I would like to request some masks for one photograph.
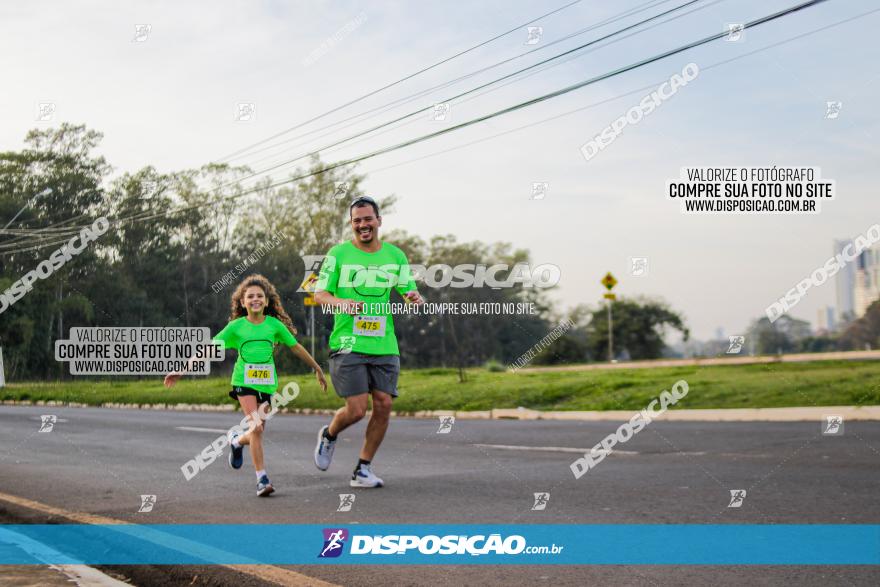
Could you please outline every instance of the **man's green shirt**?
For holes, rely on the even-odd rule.
[[[379,250],[371,253],[360,250],[350,240],[331,248],[323,262],[315,291],[326,291],[339,298],[365,302],[364,315],[355,317],[349,314],[337,313],[334,317],[334,326],[329,343],[331,350],[347,349],[354,352],[373,355],[400,355],[394,328],[393,318],[387,307],[392,287],[402,295],[417,289],[405,255],[399,248],[384,241]]]

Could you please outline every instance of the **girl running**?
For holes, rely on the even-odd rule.
[[[288,346],[296,356],[314,370],[318,382],[323,391],[327,392],[327,384],[321,367],[295,338],[296,330],[283,307],[276,289],[263,275],[254,274],[248,277],[237,287],[232,296],[229,322],[212,340],[224,342],[225,349],[236,349],[238,354],[231,380],[232,390],[228,393],[233,399],[237,399],[243,411],[249,417],[249,431],[242,435],[233,434],[230,440],[229,464],[232,468],[239,469],[243,462],[243,447],[248,444],[258,480],[257,496],[266,497],[274,491],[265,469],[262,441],[265,424],[258,412],[262,404],[269,403],[278,386],[273,356],[274,344],[281,343]],[[183,374],[177,372],[168,374],[163,382],[167,388],[173,386]]]

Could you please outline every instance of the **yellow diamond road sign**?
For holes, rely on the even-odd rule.
[[[300,289],[304,291],[309,293],[313,293],[315,289],[315,285],[318,280],[318,276],[316,273],[312,273],[301,283]]]
[[[608,272],[601,281],[601,282],[609,291],[614,288],[617,283],[617,281],[612,274]]]

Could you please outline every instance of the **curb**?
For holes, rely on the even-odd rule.
[[[880,350],[871,350],[867,351],[837,351],[822,353],[802,353],[779,355],[761,355],[755,356],[729,355],[718,357],[707,357],[683,359],[660,359],[629,361],[610,363],[597,363],[536,367],[526,367],[513,370],[523,374],[530,374],[548,372],[569,372],[603,370],[619,370],[674,367],[691,367],[794,363],[832,361],[880,360]]]
[[[718,422],[756,421],[771,422],[822,421],[827,415],[835,415],[851,421],[880,421],[880,406],[821,406],[813,407],[706,409],[670,409],[655,420]],[[612,411],[539,411],[520,407],[479,411],[433,410],[411,412],[392,412],[392,417],[428,418],[432,419],[452,416],[462,420],[506,420],[589,421],[628,421],[637,411],[616,410]],[[225,412],[236,412],[238,407],[231,404],[139,404],[105,403],[100,406],[93,406],[82,403],[50,400],[4,400],[1,405],[83,408],[94,407],[121,409]],[[297,415],[333,415],[336,409],[281,408],[279,413]]]

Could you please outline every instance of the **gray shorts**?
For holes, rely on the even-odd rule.
[[[364,394],[374,390],[386,392],[393,397],[397,397],[397,385],[400,368],[400,360],[398,355],[371,355],[354,352],[342,353],[335,351],[330,354],[330,370],[331,380],[337,394],[341,397],[349,397]]]

